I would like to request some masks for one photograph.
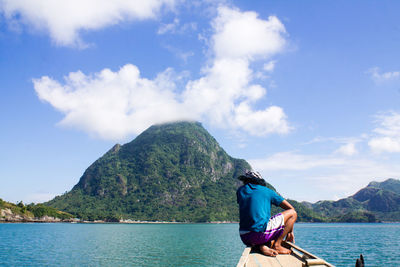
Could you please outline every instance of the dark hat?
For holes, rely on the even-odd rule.
[[[244,180],[253,179],[260,179],[264,180],[259,172],[251,171],[246,171],[245,174],[242,175],[237,178],[242,181]]]
[[[264,180],[259,172],[250,171],[246,171],[244,175],[239,176],[238,179],[242,181],[244,183],[242,184],[247,184],[251,183],[252,184],[256,184],[264,186],[267,186],[267,184],[265,180]]]

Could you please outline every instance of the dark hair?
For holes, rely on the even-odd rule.
[[[266,182],[258,172],[249,171],[245,171],[247,172],[243,175],[241,175],[237,178],[243,182],[243,184],[248,184],[248,183],[260,185],[264,186],[268,186]]]

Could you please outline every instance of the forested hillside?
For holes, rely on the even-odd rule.
[[[120,219],[182,221],[204,221],[237,220],[238,216],[235,191],[239,184],[236,177],[245,170],[250,168],[249,164],[244,160],[232,158],[221,148],[217,142],[199,123],[185,122],[180,122],[153,126],[145,131],[131,142],[124,145],[116,145],[94,163],[85,171],[78,184],[69,192],[50,201],[48,205],[67,211],[81,218],[88,219],[105,219],[111,221]]]

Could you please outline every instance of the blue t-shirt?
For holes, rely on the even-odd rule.
[[[279,206],[284,199],[284,198],[280,196],[274,191],[264,186],[249,183],[238,188],[237,193],[237,201],[239,205],[240,221],[240,231],[264,232],[267,226],[269,220],[271,216],[271,204]]]

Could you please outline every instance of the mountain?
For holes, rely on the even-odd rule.
[[[95,220],[118,221],[122,219],[156,221],[185,221],[192,222],[227,221],[238,221],[238,207],[236,201],[236,190],[242,184],[236,178],[251,167],[245,160],[233,158],[226,153],[212,136],[204,129],[200,123],[190,122],[178,122],[152,126],[129,143],[122,145],[117,144],[89,167],[71,191],[55,198],[45,204],[70,213],[85,220]],[[299,221],[322,221],[321,216],[297,202],[293,204],[298,209]],[[269,183],[268,188],[275,190]]]
[[[382,182],[372,182],[366,187],[360,190],[352,196],[336,201],[320,201],[310,206],[316,212],[326,217],[330,217],[332,221],[343,221],[347,222],[360,221],[364,221],[368,222],[375,221],[400,221],[400,180],[391,178]]]
[[[158,221],[206,221],[237,220],[238,216],[235,191],[240,184],[236,177],[251,167],[245,160],[233,158],[226,153],[212,136],[204,129],[200,123],[188,122],[178,122],[152,126],[129,143],[122,145],[117,144],[89,167],[71,191],[50,201],[46,204],[85,219],[104,219],[110,221],[122,219]]]
[[[366,187],[373,188],[377,188],[382,189],[393,192],[393,193],[400,194],[400,183],[398,179],[390,178],[382,182],[372,182]]]

